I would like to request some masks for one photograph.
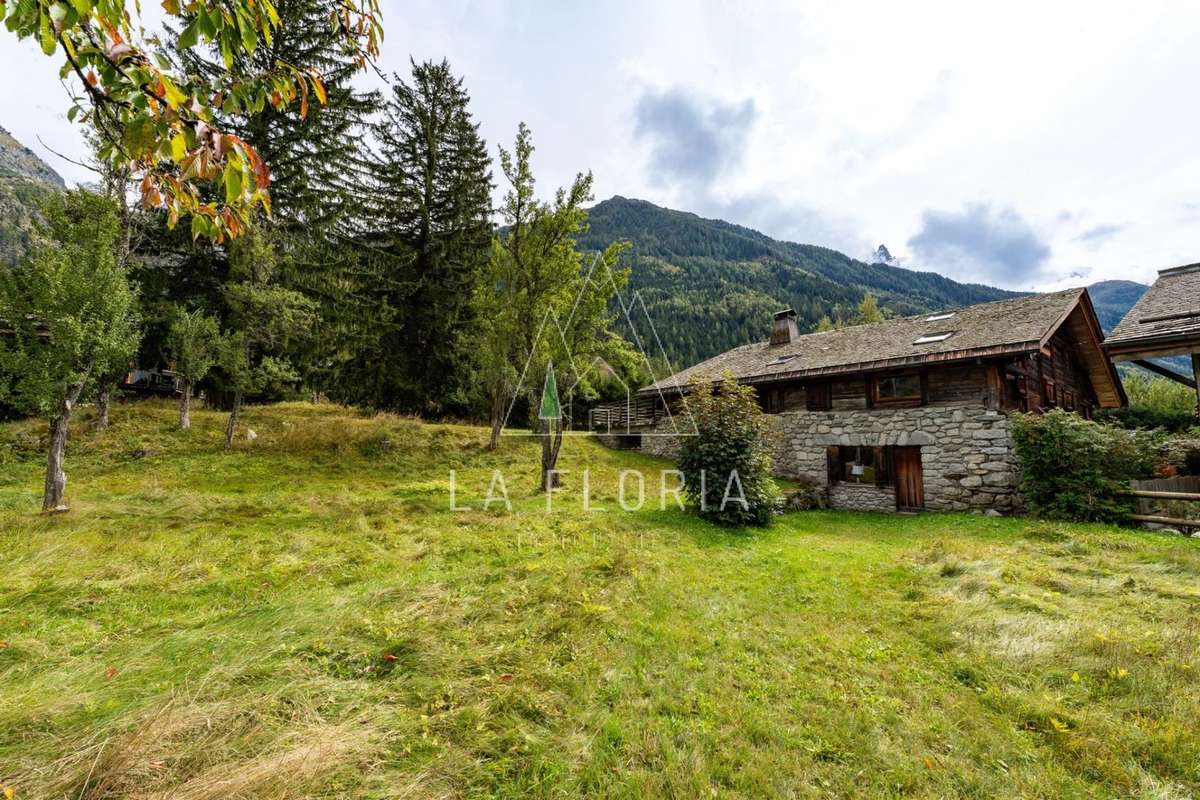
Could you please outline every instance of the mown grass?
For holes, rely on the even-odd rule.
[[[119,406],[107,432],[77,424],[68,455],[70,513],[38,515],[40,424],[0,427],[0,783],[21,798],[559,797],[573,795],[625,797],[1190,797],[1200,789],[1199,543],[1143,532],[953,515],[792,514],[765,531],[731,533],[657,504],[659,462],[573,439],[564,446],[566,477],[551,514],[534,489],[537,445],[516,438],[488,454],[483,430],[300,404],[248,409],[245,422],[259,437],[223,454],[220,415],[199,412],[189,435],[174,431],[170,405]],[[616,510],[619,471],[649,469],[646,508],[633,514]],[[515,510],[480,508],[494,469],[503,470]],[[580,509],[581,469],[589,470],[595,514]],[[459,513],[448,510],[449,469],[457,474]]]

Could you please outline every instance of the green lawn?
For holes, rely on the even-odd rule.
[[[69,514],[39,516],[41,423],[0,426],[0,784],[20,798],[461,797],[1189,797],[1200,791],[1200,541],[1108,528],[953,515],[791,514],[760,533],[719,530],[675,509],[657,510],[657,478],[647,486],[647,508],[634,514],[615,511],[618,470],[670,466],[575,439],[563,446],[564,487],[551,514],[533,491],[536,443],[507,439],[497,455],[484,450],[486,431],[300,404],[248,409],[245,422],[260,438],[221,452],[221,415],[200,412],[189,435],[173,431],[174,410],[163,403],[116,407],[113,429],[96,434],[77,423],[67,457]],[[503,468],[516,510],[478,509],[494,468]],[[610,510],[585,514],[579,492],[583,466],[591,467],[592,502]],[[458,502],[476,510],[450,512],[447,491],[451,468],[458,470]]]

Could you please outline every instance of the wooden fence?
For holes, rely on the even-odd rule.
[[[598,405],[589,411],[589,429],[594,432],[603,432],[624,433],[633,428],[655,425],[664,415],[659,411],[655,397],[632,397],[629,401]]]
[[[1200,529],[1200,476],[1180,476],[1176,477],[1132,481],[1126,496],[1135,497],[1137,504],[1137,512],[1131,516],[1133,520],[1190,529]]]

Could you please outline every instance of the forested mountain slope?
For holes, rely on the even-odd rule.
[[[47,192],[64,189],[64,180],[35,154],[0,127],[0,265],[16,263],[28,249],[32,215]]]
[[[1147,285],[1125,280],[1110,280],[1092,284],[1088,288],[1100,322],[1105,332],[1112,330],[1149,288]]]
[[[980,285],[959,283],[934,273],[914,271],[880,263],[869,264],[824,247],[779,241],[747,228],[657,206],[645,201],[615,197],[594,205],[589,214],[590,231],[578,241],[581,248],[598,250],[620,238],[633,242],[631,290],[639,290],[672,364],[690,364],[743,343],[764,339],[768,335],[773,312],[789,305],[798,312],[802,331],[813,328],[822,316],[850,316],[867,291],[876,295],[886,310],[899,316],[1006,298],[1018,294]]]

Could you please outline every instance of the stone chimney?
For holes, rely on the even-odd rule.
[[[777,312],[774,316],[774,324],[770,339],[770,346],[792,343],[798,339],[799,335],[796,312],[790,308]]]

